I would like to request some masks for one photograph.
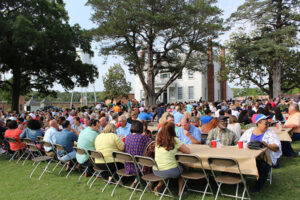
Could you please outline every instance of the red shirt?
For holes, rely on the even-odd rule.
[[[13,152],[14,151],[21,149],[24,149],[25,147],[25,146],[22,142],[21,144],[20,135],[22,132],[22,130],[18,129],[9,129],[5,131],[5,135],[4,135],[6,138],[9,137],[15,138],[17,141],[17,143],[8,143],[10,144],[10,148]]]

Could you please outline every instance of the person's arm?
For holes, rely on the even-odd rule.
[[[123,151],[124,149],[124,143],[116,134],[115,136],[115,142],[118,149],[118,150]]]
[[[184,130],[184,134],[191,140],[193,144],[201,144],[201,141],[198,140],[193,137],[189,132],[190,131]]]
[[[20,138],[21,139],[22,139],[26,137],[27,129],[27,128],[21,133]]]
[[[188,147],[184,144],[182,144],[179,148],[178,150],[183,153],[188,154],[192,153],[191,152],[189,147]]]
[[[206,142],[208,145],[211,145],[211,141],[214,140],[213,132],[211,129],[208,134],[208,136]]]
[[[273,151],[276,152],[279,150],[279,146],[276,144],[267,144],[264,140],[263,142],[264,146]]]
[[[299,126],[295,124],[291,124],[287,125],[286,124],[282,127],[285,128],[298,128]]]

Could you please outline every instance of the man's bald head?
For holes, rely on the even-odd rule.
[[[56,120],[50,120],[49,125],[51,127],[58,128],[58,124]]]

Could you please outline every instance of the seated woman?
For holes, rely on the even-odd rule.
[[[158,135],[156,139],[155,154],[155,160],[158,166],[160,173],[159,173],[157,168],[153,167],[153,173],[157,176],[161,176],[166,179],[173,178],[178,178],[179,191],[178,194],[180,194],[183,186],[184,181],[180,176],[183,171],[183,167],[176,162],[175,155],[178,151],[189,154],[191,150],[185,145],[176,137],[175,128],[175,123],[167,121],[162,126],[162,128]],[[156,193],[160,191],[160,188],[164,185],[161,180],[154,189]]]
[[[41,124],[39,120],[37,120],[31,119],[31,120],[27,122],[27,128],[25,129],[24,130],[20,136],[20,138],[28,138],[35,142],[37,145],[38,143],[38,136],[44,136],[44,131],[41,130]]]
[[[124,144],[121,139],[120,139],[116,133],[116,127],[115,125],[110,123],[111,124],[106,125],[106,126],[101,133],[96,137],[95,142],[95,147],[96,151],[100,151],[103,155],[106,162],[112,173],[113,173],[118,169],[116,169],[112,155],[113,150],[114,151],[123,151],[124,149]],[[96,159],[95,162],[97,167],[101,169],[102,170],[107,170],[104,160],[100,159]],[[123,164],[121,163],[117,163],[117,167],[119,168],[123,168]],[[104,177],[107,174],[103,174]]]
[[[143,123],[137,120],[133,120],[131,126],[130,130],[131,134],[127,135],[125,139],[125,152],[130,154],[134,156],[134,155],[138,155],[142,156],[143,155],[148,143],[152,141],[151,140],[147,135],[143,134]],[[136,171],[133,163],[125,163],[125,172],[128,174],[136,174]],[[138,181],[137,179],[133,182],[132,186],[134,188]]]
[[[255,140],[263,143],[265,147],[266,147],[270,150],[270,154],[272,161],[273,166],[277,165],[277,161],[281,155],[282,154],[281,149],[281,144],[277,134],[267,127],[269,126],[268,117],[262,114],[260,114],[256,116],[256,126],[257,127],[248,129],[245,133],[241,136],[240,141],[247,141],[247,143]],[[265,161],[261,160],[257,160],[257,166],[259,174],[259,178],[255,186],[254,192],[259,192],[262,188],[266,180],[267,180],[268,174],[271,168]]]
[[[25,147],[25,145],[21,142],[20,137],[20,136],[22,132],[19,128],[18,130],[18,125],[16,120],[12,120],[7,123],[7,125],[8,129],[5,132],[4,137],[7,138],[9,137],[12,138],[16,139],[17,143],[9,143],[11,152],[12,151],[19,151],[24,149]]]
[[[241,123],[245,124],[246,125],[252,123],[251,118],[250,120],[249,115],[247,111],[248,110],[242,110],[239,116],[238,117],[238,122]]]

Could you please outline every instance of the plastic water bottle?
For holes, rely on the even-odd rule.
[[[221,142],[219,137],[218,135],[216,140],[217,144],[217,148],[221,148]]]
[[[246,149],[247,147],[247,145],[248,141],[246,140],[244,140],[243,143],[243,148]]]
[[[279,120],[279,129],[281,132],[282,128],[282,124]]]

